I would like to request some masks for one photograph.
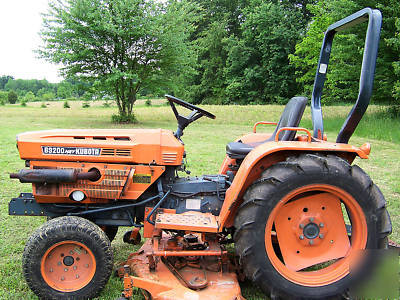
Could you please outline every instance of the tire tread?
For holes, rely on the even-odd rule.
[[[112,272],[113,264],[113,255],[110,242],[105,233],[95,224],[83,218],[66,216],[55,218],[50,220],[37,229],[29,238],[24,250],[22,260],[23,270],[23,274],[31,290],[41,299],[85,299],[94,297],[105,287]],[[33,258],[37,257],[39,253],[43,252],[43,246],[48,240],[55,239],[64,239],[68,240],[69,234],[72,232],[86,236],[93,241],[93,242],[104,254],[101,261],[96,263],[102,267],[96,279],[91,285],[90,290],[85,287],[75,292],[67,293],[62,293],[51,288],[41,279],[40,272],[37,267]],[[79,293],[84,290],[83,294]]]

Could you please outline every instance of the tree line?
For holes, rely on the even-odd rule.
[[[381,9],[383,22],[373,99],[377,103],[392,103],[400,98],[400,13],[398,2],[394,0],[230,0],[172,0],[166,1],[144,0],[65,0],[50,2],[49,11],[44,16],[41,34],[43,45],[39,50],[41,57],[64,66],[60,71],[66,78],[89,83],[95,92],[113,97],[118,105],[120,121],[134,121],[132,108],[139,94],[160,95],[170,93],[196,104],[249,104],[286,103],[292,96],[301,95],[310,96],[324,30],[329,25],[365,7]],[[323,99],[324,103],[350,103],[356,100],[366,24],[361,24],[354,30],[338,34],[335,39]]]
[[[18,101],[23,101],[27,102],[32,101],[49,101],[75,98],[90,99],[94,96],[90,89],[91,89],[91,84],[75,80],[69,79],[64,80],[59,83],[51,83],[44,79],[40,80],[36,79],[16,79],[12,76],[8,75],[2,75],[0,78],[0,100],[3,104],[7,102],[14,103]]]
[[[197,23],[197,31],[189,38],[197,47],[195,75],[190,77],[185,85],[188,98],[197,103],[245,104],[252,103],[286,103],[292,96],[299,95],[311,96],[313,82],[324,32],[329,25],[365,7],[377,8],[382,12],[383,20],[377,65],[373,98],[374,103],[394,103],[395,99],[400,100],[400,11],[398,1],[390,0],[367,1],[363,0],[324,0],[320,1],[308,0],[304,1],[288,0],[273,1],[253,0],[236,0],[224,1],[200,0],[195,2],[200,4],[204,13]],[[367,22],[348,31],[338,34],[334,41],[327,79],[322,100],[324,104],[343,103],[353,103],[357,97],[360,70]]]

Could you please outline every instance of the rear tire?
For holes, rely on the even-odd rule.
[[[291,157],[268,168],[256,182],[247,189],[235,220],[235,248],[247,277],[257,284],[264,292],[274,298],[295,299],[329,298],[343,294],[355,283],[361,273],[371,269],[370,257],[358,260],[356,254],[358,250],[387,248],[387,235],[391,233],[391,225],[389,216],[385,206],[385,200],[379,189],[359,167],[349,165],[347,161],[333,155],[304,154],[297,157]],[[346,233],[346,215],[352,226],[351,236]],[[349,271],[349,265],[355,268]]]
[[[25,247],[22,260],[24,276],[30,288],[40,299],[82,299],[93,298],[104,288],[111,274],[113,266],[113,255],[109,240],[104,232],[95,224],[83,218],[70,216],[66,216],[53,219],[41,226],[29,239]]]

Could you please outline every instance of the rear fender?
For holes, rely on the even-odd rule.
[[[256,180],[260,177],[262,172],[272,165],[280,161],[284,161],[287,157],[304,153],[311,153],[316,152],[337,155],[351,163],[357,155],[363,159],[367,159],[370,151],[370,144],[365,144],[359,148],[347,144],[343,144],[324,142],[318,142],[284,141],[279,142],[270,142],[262,144],[250,152],[243,161],[229,189],[227,190],[224,203],[219,218],[220,230],[233,226],[233,222],[237,209],[242,202],[242,197],[248,187]]]

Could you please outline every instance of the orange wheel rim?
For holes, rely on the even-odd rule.
[[[349,274],[351,267],[356,266],[359,258],[360,251],[366,247],[368,233],[366,220],[362,209],[355,199],[347,192],[337,187],[324,184],[314,184],[305,186],[295,190],[286,195],[274,208],[268,218],[266,226],[265,242],[266,252],[271,263],[278,272],[289,281],[305,286],[323,286],[336,282]],[[351,221],[351,237],[348,236],[342,211],[343,204]],[[278,257],[276,250],[277,243],[280,249],[282,258]]]
[[[96,260],[91,250],[83,244],[75,241],[64,241],[55,244],[46,251],[41,260],[41,273],[44,280],[50,287],[56,290],[64,292],[71,292],[79,290],[86,286],[93,278],[96,270]]]

